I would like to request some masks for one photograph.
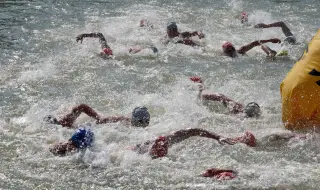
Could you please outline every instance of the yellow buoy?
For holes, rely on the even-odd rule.
[[[280,86],[280,90],[282,99],[282,119],[286,128],[291,130],[295,130],[308,129],[311,127],[315,127],[320,129],[320,30],[319,29],[308,45],[301,58],[293,67],[286,77],[282,82]]]

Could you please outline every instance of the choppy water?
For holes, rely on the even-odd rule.
[[[226,136],[236,136],[247,130],[252,131],[259,139],[271,133],[285,132],[281,120],[281,109],[279,85],[319,26],[319,1],[280,0],[232,1],[223,0],[199,1],[118,1],[110,2],[102,1],[4,1],[0,2],[0,46],[0,140],[0,189],[226,189],[317,189],[320,185],[319,177],[320,143],[314,136],[302,141],[294,140],[282,145],[254,149],[240,145],[230,146],[221,146],[209,139],[191,138],[171,148],[167,158],[152,160],[146,155],[137,155],[127,148],[133,145],[180,129],[199,126]],[[49,113],[60,117],[69,112],[71,107],[80,103],[87,103],[105,115],[129,115],[135,106],[144,105],[148,107],[152,115],[150,128],[144,129],[128,128],[119,124],[96,125],[84,115],[76,121],[80,124],[89,120],[93,123],[92,129],[96,135],[96,146],[92,151],[67,157],[54,157],[47,149],[57,141],[67,140],[74,131],[42,123],[42,117]],[[236,18],[242,10],[250,13],[249,19],[252,23],[280,21],[286,22],[301,44],[290,48],[291,59],[278,60],[274,62],[266,61],[262,51],[257,47],[245,56],[233,59],[217,55],[223,41],[232,41],[237,48],[257,39],[273,37],[285,38],[280,29],[255,29],[250,26],[242,26]],[[246,103],[255,101],[262,105],[263,115],[260,119],[255,120],[224,114],[224,110],[211,111],[196,101],[196,93],[187,77],[201,75],[209,91],[222,93],[240,102]],[[203,30],[207,39],[201,40],[206,50],[179,45],[162,46],[160,42],[165,35],[165,26],[168,21],[176,21],[181,31]],[[100,50],[98,40],[87,39],[81,44],[75,43],[75,36],[81,33],[102,31],[116,56],[116,60],[104,60],[97,56]],[[239,171],[239,177],[234,180],[221,182],[196,176],[211,167],[228,168]],[[127,55],[128,47],[155,44],[160,52],[158,56],[140,54],[132,56]],[[138,22],[143,18],[150,20],[156,27],[152,30],[138,28]],[[270,44],[272,48],[279,49],[279,45]]]

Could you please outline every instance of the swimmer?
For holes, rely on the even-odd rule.
[[[276,22],[274,23],[268,24],[260,23],[254,26],[256,28],[266,28],[277,27],[281,27],[281,28],[283,32],[286,37],[284,41],[285,42],[289,43],[290,44],[294,44],[296,43],[296,39],[295,37],[287,26],[284,22]]]
[[[175,22],[172,22],[167,25],[167,38],[168,38],[165,42],[165,44],[168,44],[170,42],[179,43],[192,46],[198,46],[198,44],[197,44],[190,39],[189,38],[194,36],[198,36],[199,39],[201,39],[205,37],[205,35],[201,32],[196,31],[194,32],[181,32],[183,33],[178,32],[178,28]]]
[[[197,128],[193,128],[191,129],[179,130],[170,135],[158,137],[156,140],[152,141],[148,141],[142,144],[138,144],[132,149],[139,154],[143,154],[148,153],[154,159],[163,157],[167,155],[168,153],[168,149],[173,145],[181,142],[191,137],[203,137],[212,139],[216,140],[221,144],[226,144],[233,145],[239,143],[243,143],[251,147],[255,147],[256,145],[256,140],[254,136],[254,135],[249,132],[246,132],[242,135],[238,137],[234,138],[225,138],[221,136],[203,129]]]
[[[235,114],[244,113],[246,117],[259,117],[261,114],[260,106],[257,103],[253,102],[248,103],[246,106],[233,100],[222,94],[214,94],[216,93],[208,94],[204,94],[203,91],[205,88],[203,84],[203,82],[201,78],[197,76],[193,76],[195,77],[190,77],[190,80],[194,82],[199,83],[199,91],[198,98],[203,101],[204,100],[214,101],[221,102],[224,106],[228,108],[231,113]]]
[[[88,129],[83,128],[79,128],[72,136],[69,140],[65,142],[61,142],[56,144],[48,150],[51,152],[51,153],[57,156],[64,156],[68,153],[73,153],[78,151],[83,150],[89,147],[91,147],[94,140],[94,133],[92,132]]]
[[[73,124],[78,117],[79,117],[81,113],[84,113],[93,118],[96,120],[96,124],[114,123],[119,122],[132,123],[130,124],[134,127],[143,127],[143,128],[148,126],[150,121],[150,115],[147,108],[145,107],[137,107],[133,110],[131,118],[123,116],[115,116],[103,117],[101,116],[94,110],[89,106],[85,104],[80,104],[72,109],[71,113],[68,114],[61,119],[59,120],[54,117],[55,116],[49,115],[45,116],[44,121],[50,124],[54,124],[61,125],[63,126],[61,127],[74,128]]]
[[[81,34],[76,37],[76,42],[80,41],[82,44],[83,38],[88,37],[99,38],[99,41],[101,45],[102,51],[101,53],[100,51],[100,55],[101,57],[106,59],[107,58],[111,58],[113,54],[113,53],[106,40],[102,33],[83,33],[85,34]]]
[[[251,147],[256,147],[256,140],[254,136],[250,132],[246,132],[239,137],[235,138],[225,138],[221,136],[203,129],[198,128],[189,129],[181,130],[177,131],[170,135],[158,137],[155,141],[148,141],[142,144],[138,144],[132,149],[139,154],[143,154],[148,153],[154,159],[166,156],[168,152],[168,148],[175,144],[183,141],[191,137],[198,136],[217,140],[221,144],[226,144],[233,145],[239,143],[243,143]],[[79,128],[72,136],[68,141],[55,144],[54,146],[50,148],[50,152],[57,156],[64,156],[68,153],[73,153],[87,148],[92,146],[94,139],[94,133],[87,129],[83,128]]]
[[[281,43],[281,40],[280,40],[276,38],[271,38],[273,39],[263,40],[258,40],[251,43],[247,45],[241,47],[240,49],[236,50],[234,46],[231,42],[225,42],[222,46],[224,56],[225,55],[231,57],[237,57],[237,54],[241,54],[243,55],[250,50],[255,47],[261,45],[265,43],[271,42],[272,43]]]

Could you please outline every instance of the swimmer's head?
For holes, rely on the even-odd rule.
[[[241,23],[245,23],[248,22],[248,13],[244,12],[242,12],[240,16]]]
[[[192,76],[194,77],[190,77],[190,80],[197,83],[202,83],[203,82],[200,76]]]
[[[111,49],[109,48],[103,48],[103,53],[109,56],[113,55],[113,53]]]
[[[152,146],[150,151],[150,155],[153,159],[162,157],[166,155],[167,155],[168,151],[168,147],[169,145],[167,139],[165,138],[167,137],[161,136],[155,140],[153,145]]]
[[[90,147],[92,145],[94,138],[94,133],[89,130],[90,129],[79,128],[72,136],[70,140],[71,140],[76,147],[80,149]]]
[[[236,55],[236,50],[232,43],[230,42],[224,42],[222,46],[223,52],[224,54],[231,57],[235,57]]]
[[[179,35],[178,30],[178,28],[175,22],[170,22],[167,26],[167,34],[169,38],[173,38]]]
[[[131,124],[136,127],[147,127],[149,125],[150,119],[150,115],[147,108],[145,107],[135,107],[132,113]]]
[[[247,131],[247,132],[244,133],[243,136],[242,135],[239,139],[238,137],[238,141],[252,147],[255,147],[256,145],[256,140],[255,136],[251,133]]]
[[[256,103],[255,102],[251,102],[247,104],[244,110],[244,112],[246,115],[246,117],[259,117],[261,114],[260,106]]]

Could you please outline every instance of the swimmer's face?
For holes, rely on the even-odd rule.
[[[150,120],[149,119],[147,120],[131,120],[131,122],[132,126],[145,128],[146,127],[149,125]]]
[[[253,102],[252,102],[248,104],[247,104],[244,110],[244,112],[246,115],[246,117],[259,117],[261,115],[261,111],[260,107],[257,103]]]
[[[66,142],[61,142],[57,144],[56,144],[52,147],[49,149],[51,153],[55,155],[56,156],[63,156],[67,154],[68,152],[72,152],[77,150],[76,146],[70,141]]]
[[[230,46],[228,47],[223,49],[223,53],[228,56],[231,57],[236,57],[236,51],[234,47],[235,46]]]
[[[112,56],[109,55],[103,52],[100,52],[100,54],[101,58],[106,59],[112,59]]]
[[[167,29],[167,34],[169,38],[173,38],[178,36],[179,34],[177,29]]]

